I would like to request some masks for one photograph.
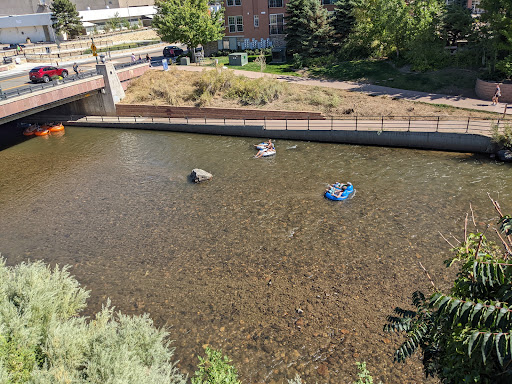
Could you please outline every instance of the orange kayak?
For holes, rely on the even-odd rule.
[[[49,134],[51,132],[45,127],[47,126],[42,126],[35,130],[35,132],[34,132],[36,136],[44,136]]]
[[[62,123],[58,123],[60,124],[52,125],[49,129],[49,131],[52,132],[59,132],[64,130],[64,127]]]

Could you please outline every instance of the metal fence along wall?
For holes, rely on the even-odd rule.
[[[508,125],[512,125],[512,119],[451,118],[443,117],[404,117],[382,116],[348,117],[344,118],[319,120],[299,119],[234,119],[227,116],[223,118],[195,117],[158,117],[122,116],[54,116],[53,120],[76,122],[135,123],[153,123],[185,125],[245,126],[251,127],[258,126],[269,131],[287,130],[312,131],[352,131],[357,132],[372,131],[378,134],[385,132],[448,133],[480,135],[485,136],[491,136],[494,128],[502,129]]]

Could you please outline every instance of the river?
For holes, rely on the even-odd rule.
[[[97,312],[109,297],[117,310],[130,314],[149,312],[157,325],[168,327],[182,371],[192,374],[205,345],[220,349],[232,359],[244,383],[281,383],[299,373],[307,383],[350,383],[356,379],[356,361],[366,361],[375,381],[387,383],[435,383],[424,378],[418,356],[403,364],[393,363],[392,356],[401,339],[381,329],[395,306],[409,307],[411,294],[419,288],[428,294],[430,285],[418,264],[423,263],[439,287],[448,288],[457,269],[446,269],[442,261],[449,257],[449,248],[438,232],[461,239],[464,218],[471,202],[480,229],[497,218],[486,192],[501,202],[504,213],[512,213],[512,169],[509,165],[471,154],[276,140],[277,156],[255,160],[254,139],[164,132],[84,128],[67,128],[63,136],[37,137],[4,147],[0,154],[0,252],[10,265],[26,260],[44,260],[52,264],[71,265],[71,272],[91,293],[86,314]],[[353,199],[333,203],[322,196],[327,183],[350,180],[357,190]],[[214,174],[213,180],[197,185],[187,180],[192,168],[202,168]]]

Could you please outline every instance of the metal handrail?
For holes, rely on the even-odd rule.
[[[147,62],[146,58],[142,58],[142,59],[131,62],[115,64],[114,67],[116,70],[119,69],[136,65],[147,63]]]
[[[490,134],[493,124],[503,128],[506,124],[512,123],[512,120],[481,118],[466,118],[442,116],[428,117],[428,120],[416,120],[417,116],[412,116],[407,120],[392,120],[387,116],[361,116],[349,118],[319,120],[297,119],[268,120],[264,118],[256,119],[240,118],[236,119],[231,116],[210,118],[206,116],[189,118],[191,117],[117,116],[70,116],[67,120],[79,124],[81,119],[86,122],[119,123],[138,123],[142,124],[148,123],[184,124],[191,125],[195,124],[206,125],[237,125],[248,126],[261,125],[263,129],[278,130],[303,130],[350,131],[375,132],[379,134],[385,132],[420,132],[441,133],[480,134]],[[386,126],[386,122],[396,122],[396,126]],[[57,120],[65,121],[67,116],[60,116]]]

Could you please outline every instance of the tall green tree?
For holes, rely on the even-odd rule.
[[[485,11],[481,16],[482,21],[489,26],[488,33],[488,38],[492,41],[498,68],[504,71],[510,71],[506,75],[512,77],[512,5],[510,0],[482,0],[479,6]]]
[[[471,15],[471,10],[464,6],[456,4],[452,4],[447,6],[445,11],[442,15],[440,21],[440,34],[447,45],[454,46],[458,40],[466,39],[473,33],[473,18]]]
[[[329,22],[328,17],[327,10],[321,6],[320,2],[316,0],[290,0],[287,5],[286,26],[285,32],[286,36],[287,48],[290,53],[297,53],[306,58],[316,57],[329,54],[332,47],[332,43],[333,29]]]
[[[72,4],[70,0],[54,0],[49,8],[52,12],[52,26],[57,34],[65,34],[72,38],[80,34],[83,29],[83,26],[78,13],[74,4]]]
[[[502,215],[498,202],[492,201],[500,217],[496,229],[499,246],[486,238],[483,232],[467,233],[468,218],[464,230],[464,241],[454,246],[455,256],[446,262],[446,266],[459,265],[459,272],[450,291],[445,293],[436,287],[435,283],[430,280],[435,292],[428,298],[420,292],[413,293],[414,310],[395,308],[395,315],[389,316],[385,331],[406,332],[406,340],[395,353],[395,360],[402,362],[418,350],[422,353],[425,374],[438,377],[445,384],[473,383],[486,384],[503,384],[512,383],[512,217]]]
[[[361,1],[359,0],[337,0],[335,8],[335,15],[331,20],[331,24],[333,28],[333,35],[335,43],[338,45],[346,41],[349,36],[353,31],[355,26],[356,20],[355,14],[354,10],[360,5]]]
[[[188,48],[192,53],[192,60],[194,60],[193,51],[199,44],[203,45],[209,42],[221,39],[224,35],[224,30],[223,11],[210,11],[207,0],[157,0],[156,4],[157,12],[153,20],[153,26],[162,40],[171,43],[180,42],[186,44]]]

